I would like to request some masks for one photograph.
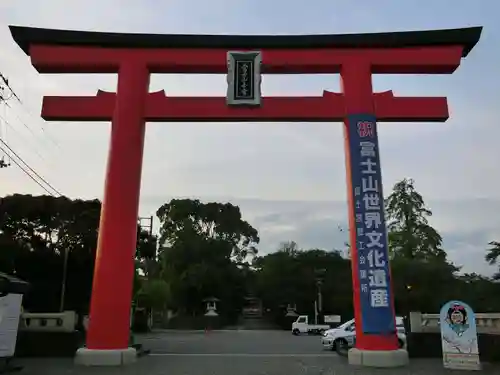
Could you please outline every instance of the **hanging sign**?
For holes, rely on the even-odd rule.
[[[227,94],[227,104],[231,106],[237,106],[241,105],[248,106],[259,106],[261,103],[261,63],[262,61],[261,52],[255,51],[244,52],[234,51],[227,52],[227,65],[228,69],[227,78],[228,87]]]

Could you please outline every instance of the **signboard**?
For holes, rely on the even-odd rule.
[[[479,356],[478,342],[475,315],[471,307],[465,303],[460,301],[449,301],[441,308],[440,315],[440,322],[443,357],[443,363],[445,368],[453,369],[476,370],[480,370],[481,366]]]
[[[21,307],[23,295],[21,294],[8,294],[0,298],[0,358],[13,357],[15,350],[18,330],[21,311]]]
[[[324,315],[324,322],[327,323],[340,323],[341,321],[341,316],[339,315]]]
[[[349,115],[348,120],[351,182],[352,194],[354,206],[357,256],[355,260],[358,265],[362,317],[361,328],[364,334],[389,334],[395,332],[395,320],[392,303],[392,296],[387,243],[387,236],[384,212],[384,199],[382,190],[380,162],[376,119],[373,115]]]
[[[261,53],[257,51],[244,52],[234,51],[227,52],[227,64],[228,68],[227,79],[228,86],[227,97],[227,105],[259,106],[261,103],[261,73],[260,69],[262,60]]]

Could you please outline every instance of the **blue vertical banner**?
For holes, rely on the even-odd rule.
[[[362,332],[366,334],[387,334],[395,332],[395,319],[392,304],[392,295],[389,264],[387,232],[384,211],[384,198],[382,188],[379,148],[376,121],[376,117],[372,115],[348,115],[348,122],[350,157],[351,181],[355,218],[357,258],[352,260],[358,262],[358,273],[360,289],[360,303],[362,319]]]

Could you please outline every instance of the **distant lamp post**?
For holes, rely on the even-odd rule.
[[[321,324],[322,322],[323,324],[323,316],[322,312],[323,310],[322,291],[322,287],[324,275],[326,273],[326,269],[316,269],[315,271],[316,277],[317,297],[317,301],[315,304],[317,308],[316,320],[316,324]],[[319,323],[318,322],[318,316],[319,318]]]
[[[410,332],[411,329],[410,324],[411,303],[411,295],[412,285],[408,284],[405,285],[406,297],[406,315],[404,318],[404,323],[406,332]]]
[[[410,304],[411,297],[412,285],[408,285],[408,284],[404,287],[406,288],[406,292],[407,302],[408,310],[412,309],[411,308],[411,302]]]
[[[69,255],[69,248],[64,248],[63,270],[61,283],[61,287],[60,304],[59,311],[62,312],[64,311],[65,298],[66,290],[67,272]]]

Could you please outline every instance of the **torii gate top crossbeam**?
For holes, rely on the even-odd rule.
[[[32,65],[41,73],[119,73],[125,64],[145,69],[150,73],[185,73],[228,74],[227,51],[233,49],[242,50],[257,49],[262,51],[261,73],[268,74],[342,73],[344,84],[346,76],[350,75],[352,89],[363,80],[363,99],[356,98],[356,108],[352,107],[352,93],[346,96],[345,87],[343,94],[328,93],[315,97],[263,97],[260,109],[227,107],[224,97],[167,97],[164,92],[147,94],[143,116],[146,121],[322,121],[342,121],[348,113],[369,107],[379,121],[401,122],[424,121],[445,121],[449,116],[446,98],[398,97],[389,92],[372,94],[371,74],[448,74],[453,73],[479,40],[482,28],[478,27],[456,29],[367,34],[266,36],[262,35],[174,35],[109,33],[45,29],[9,26],[14,40],[31,59]],[[43,119],[55,121],[102,121],[111,120],[117,94],[100,92],[96,97],[45,97],[42,112]]]
[[[314,73],[339,73],[341,64],[359,54],[369,58],[372,63],[372,73],[422,74],[435,74],[452,73],[459,65],[461,57],[466,57],[478,41],[482,31],[481,27],[441,30],[360,34],[316,35],[177,35],[111,33],[59,30],[9,26],[14,39],[26,54],[31,56],[33,66],[41,73],[117,73],[121,62],[132,58],[143,61],[152,73],[188,73],[227,74],[226,51],[232,49],[246,50],[251,49],[263,50],[262,74]],[[394,49],[400,50],[395,60]],[[294,59],[290,59],[290,51],[294,52]]]
[[[11,33],[15,41],[24,52],[29,55],[29,49],[31,45],[51,45],[114,48],[146,48],[157,49],[161,48],[214,49],[328,49],[402,48],[428,46],[441,47],[445,46],[460,45],[464,47],[462,57],[466,57],[478,41],[483,27],[419,31],[381,33],[346,34],[296,35],[209,35],[165,34],[142,34],[120,33],[88,32],[50,29],[10,26]]]

